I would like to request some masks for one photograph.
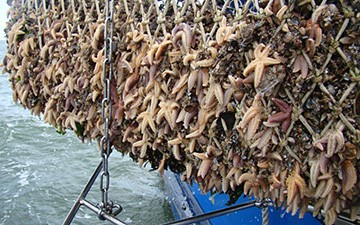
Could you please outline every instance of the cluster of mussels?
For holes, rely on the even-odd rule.
[[[228,1],[223,4],[206,1],[184,1],[120,1],[114,5],[114,72],[110,85],[112,104],[112,119],[109,127],[111,142],[116,149],[129,155],[141,164],[148,162],[160,172],[168,168],[182,175],[183,181],[197,181],[204,192],[215,191],[233,194],[238,190],[260,199],[271,198],[276,205],[285,207],[294,215],[299,209],[301,218],[310,204],[314,206],[314,216],[323,213],[327,225],[334,223],[338,213],[348,209],[354,219],[360,204],[360,180],[357,176],[359,171],[360,117],[360,1],[278,0]],[[70,128],[82,139],[97,140],[103,135],[104,125],[101,112],[104,85],[102,76],[104,56],[104,4],[98,1],[62,0],[12,1],[7,28],[8,51],[4,59],[4,71],[8,73],[13,91],[14,101],[19,102],[36,116],[40,115],[61,133]]]

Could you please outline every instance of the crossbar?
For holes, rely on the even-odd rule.
[[[212,218],[222,216],[222,215],[234,212],[255,206],[256,201],[255,200],[245,203],[234,206],[226,208],[203,214],[196,216],[191,217],[176,221],[164,224],[165,225],[182,225],[191,224],[197,222],[203,221],[204,220],[208,220]]]

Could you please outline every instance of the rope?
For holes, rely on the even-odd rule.
[[[268,207],[264,207],[263,209],[262,207],[262,225],[269,225],[269,216]]]
[[[262,225],[269,225],[269,214],[268,210],[269,206],[272,206],[272,202],[271,199],[267,198],[263,199],[257,199],[255,203],[255,207],[256,206],[261,209],[262,215]]]

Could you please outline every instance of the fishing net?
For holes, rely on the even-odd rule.
[[[184,181],[197,181],[203,192],[213,191],[226,193],[231,196],[239,190],[248,195],[261,199],[270,197],[276,205],[285,207],[294,215],[299,209],[301,218],[310,204],[314,206],[314,215],[324,212],[326,224],[333,224],[338,214],[346,209],[355,218],[359,201],[359,148],[360,92],[359,87],[360,1],[274,0],[221,1],[217,0],[151,1],[142,0],[132,1],[125,0],[114,3],[114,74],[111,81],[112,117],[109,130],[111,142],[116,149],[129,155],[141,164],[149,162],[154,170],[168,169],[181,174]],[[67,129],[73,130],[82,140],[101,139],[104,126],[101,114],[101,102],[103,98],[103,86],[104,36],[104,5],[101,1],[69,0],[24,0],[12,2],[6,30],[8,51],[4,59],[4,71],[9,74],[14,100],[30,110],[35,115],[40,115],[61,134]]]

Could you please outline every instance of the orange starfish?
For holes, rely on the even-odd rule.
[[[259,44],[255,49],[254,51],[255,59],[244,69],[243,74],[246,78],[248,76],[250,72],[254,71],[254,86],[255,88],[259,86],[262,76],[264,72],[265,66],[278,64],[281,63],[279,60],[272,58],[268,57],[268,56],[270,49],[270,45],[266,46],[263,44]]]
[[[306,187],[306,184],[302,177],[300,175],[300,168],[298,163],[295,163],[294,169],[293,170],[290,176],[287,178],[286,183],[288,192],[287,201],[287,205],[289,206],[296,197],[300,195],[301,200],[304,196]]]

